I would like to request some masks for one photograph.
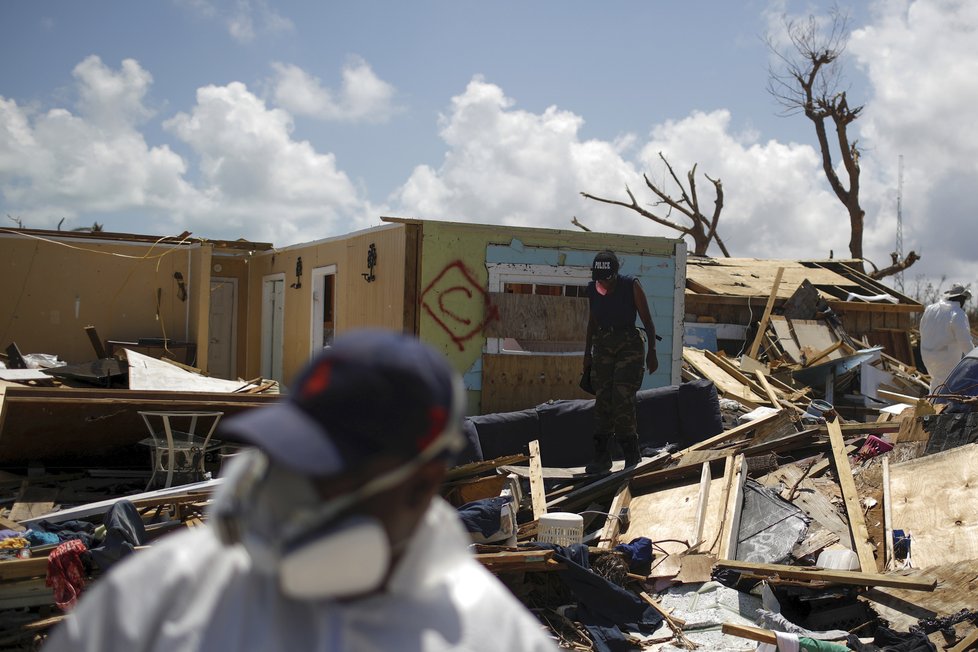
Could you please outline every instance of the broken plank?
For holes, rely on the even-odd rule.
[[[695,526],[693,540],[698,546],[703,540],[703,535],[707,513],[707,509],[712,478],[710,469],[710,465],[707,461],[702,466]]]
[[[933,577],[919,577],[837,570],[827,570],[814,567],[793,566],[774,564],[767,564],[733,560],[717,560],[717,567],[745,572],[755,576],[807,581],[814,581],[838,584],[872,587],[888,587],[920,591],[933,591],[938,582]]]
[[[475,559],[481,563],[491,572],[518,572],[559,570],[564,568],[563,564],[553,560],[554,550],[540,550],[503,552],[474,554]]]
[[[691,451],[701,450],[713,447],[719,444],[727,442],[751,432],[761,425],[780,417],[781,412],[779,411],[740,425],[697,443],[679,452],[680,455]]]
[[[724,515],[719,559],[735,559],[736,556],[744,494],[744,485],[746,481],[747,473],[746,459],[744,455],[738,455],[733,462],[733,477]]]
[[[537,520],[547,512],[546,496],[543,482],[539,440],[534,440],[529,443],[530,461],[529,459],[530,477],[531,501],[534,520]]]
[[[861,571],[868,573],[878,571],[874,553],[875,548],[870,541],[861,503],[857,492],[839,424],[837,418],[827,423],[837,477],[842,492],[853,540],[859,560]]]
[[[628,510],[630,506],[632,496],[630,488],[628,483],[624,483],[616,494],[609,509],[609,515],[606,519],[605,524],[600,533],[596,547],[604,549],[612,549],[618,542],[618,538],[623,530],[626,529],[622,527],[622,516],[623,510]]]
[[[776,273],[772,284],[772,288],[767,301],[764,312],[754,339],[748,354],[752,358],[757,358],[763,336],[766,331],[768,322],[770,318],[784,271],[784,267],[779,267]]]
[[[683,360],[697,371],[702,376],[712,381],[720,393],[736,400],[753,409],[765,402],[764,398],[753,392],[749,385],[743,383],[707,357],[704,351],[684,346],[683,353]]]

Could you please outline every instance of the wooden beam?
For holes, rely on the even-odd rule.
[[[823,350],[817,353],[809,359],[808,358],[803,366],[807,367],[811,366],[820,361],[838,349],[843,345],[843,341],[839,340]]]
[[[695,525],[692,540],[694,546],[700,545],[703,540],[703,533],[706,519],[706,515],[712,477],[709,462],[704,462],[702,466]]]
[[[975,629],[967,636],[953,647],[948,649],[948,652],[963,652],[973,647],[978,641],[978,629]]]
[[[773,631],[750,626],[724,622],[720,631],[725,634],[769,644],[777,645],[777,636]]]
[[[608,512],[609,514],[601,531],[599,537],[596,547],[603,549],[611,549],[617,544],[620,533],[624,530],[621,526],[621,518],[622,510],[628,508],[631,501],[632,496],[629,484],[625,482],[615,495]]]
[[[97,358],[101,359],[109,357],[104,347],[102,340],[98,335],[95,327],[90,325],[83,328],[89,338],[95,352]]]
[[[732,471],[731,487],[727,497],[724,522],[721,538],[719,559],[734,559],[736,554],[744,492],[744,486],[747,475],[746,459],[744,455],[739,455],[732,461]]]
[[[870,543],[861,503],[856,489],[841,430],[837,418],[827,422],[830,440],[837,478],[842,492],[853,540],[860,565],[860,570],[865,573],[875,573],[877,568],[874,552],[874,548]]]
[[[534,440],[529,443],[530,461],[529,459],[530,477],[531,501],[534,521],[538,519],[547,512],[547,508],[545,490],[543,481],[540,449],[538,440]]]
[[[754,374],[758,381],[758,383],[767,395],[769,400],[775,408],[781,406],[781,401],[768,381],[766,375],[762,369],[755,369]]]
[[[890,489],[890,477],[889,460],[887,456],[882,459],[882,491],[884,526],[884,562],[883,566],[884,570],[889,569],[890,565],[894,560],[892,525],[892,509]]]
[[[780,411],[779,411],[740,425],[707,439],[697,443],[679,452],[680,455],[684,454],[691,451],[702,450],[729,441],[747,433],[759,426],[780,416]]]
[[[827,570],[816,567],[793,566],[774,564],[767,564],[734,560],[717,560],[717,567],[741,571],[756,576],[796,580],[825,582],[837,584],[873,587],[885,587],[924,591],[933,591],[937,585],[937,580],[931,577],[893,575],[837,570]]]
[[[749,356],[756,359],[757,358],[761,342],[766,331],[768,321],[770,317],[775,301],[782,276],[784,271],[784,267],[779,267],[774,278],[772,289],[770,294],[760,323],[753,342],[749,352]]]

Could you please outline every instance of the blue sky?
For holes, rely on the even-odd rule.
[[[9,1],[0,4],[0,212],[38,228],[72,228],[98,221],[108,230],[163,234],[192,230],[199,237],[256,239],[285,246],[378,224],[380,215],[569,228],[573,216],[597,231],[673,235],[629,211],[584,200],[579,191],[623,199],[626,183],[642,198],[642,173],[669,186],[657,152],[662,151],[681,174],[697,163],[703,202],[712,203],[704,173],[723,179],[726,201],[720,232],[734,256],[846,257],[849,234],[845,214],[822,177],[811,126],[802,116],[784,118],[765,88],[770,54],[761,37],[779,34],[783,18],[826,12],[831,3],[787,0],[697,1],[380,2],[317,3],[246,0],[161,0],[154,2]],[[904,241],[925,256],[912,272],[973,284],[978,275],[972,243],[975,203],[971,191],[978,179],[978,139],[973,108],[978,97],[978,4],[962,0],[887,0],[848,6],[853,34],[845,62],[851,101],[867,105],[855,133],[863,150],[863,205],[867,212],[866,255],[883,266],[894,243],[897,160],[904,154]]]

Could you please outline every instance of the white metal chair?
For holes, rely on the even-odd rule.
[[[166,473],[164,489],[172,486],[175,473],[186,474],[193,481],[202,479],[205,472],[204,465],[206,453],[221,446],[222,442],[211,439],[224,412],[162,411],[138,411],[151,435],[140,443],[151,447],[153,470],[147,489],[152,486],[158,474]],[[207,427],[206,433],[197,431],[198,427]]]

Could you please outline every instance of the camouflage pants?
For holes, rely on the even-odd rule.
[[[593,334],[591,380],[595,393],[596,443],[607,442],[614,433],[620,441],[637,436],[636,410],[636,393],[641,386],[645,365],[645,345],[637,328],[599,331]]]

